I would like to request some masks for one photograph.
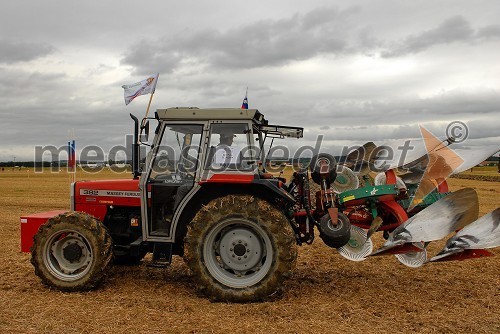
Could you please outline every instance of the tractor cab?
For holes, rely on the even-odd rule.
[[[218,109],[172,108],[157,110],[155,117],[158,123],[152,143],[140,181],[143,241],[174,243],[181,233],[176,233],[191,217],[189,212],[193,213],[207,198],[224,191],[252,192],[264,183],[270,183],[265,170],[265,160],[264,143],[267,138],[285,137],[302,138],[303,128],[271,125],[257,109]],[[287,196],[285,191],[281,190],[283,196]],[[274,188],[275,193],[281,191]]]

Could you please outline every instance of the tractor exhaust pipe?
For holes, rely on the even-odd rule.
[[[139,168],[139,154],[140,150],[139,143],[139,123],[138,119],[134,115],[130,113],[130,117],[133,119],[134,123],[134,135],[132,149],[132,171],[133,177],[134,179],[138,179],[141,174],[141,172]]]

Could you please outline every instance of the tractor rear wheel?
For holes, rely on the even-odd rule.
[[[112,240],[106,227],[97,219],[87,214],[79,212],[67,212],[50,219],[42,226],[34,237],[34,241],[31,251],[32,255],[31,262],[35,269],[35,274],[40,277],[45,284],[64,291],[78,291],[91,289],[101,281],[110,268],[113,259]]]
[[[291,275],[297,256],[297,247],[290,224],[284,214],[265,201],[248,195],[229,195],[211,201],[199,211],[189,226],[184,246],[185,250],[184,258],[191,270],[198,290],[217,301],[244,302],[263,300],[267,299],[281,290],[281,286],[284,280]]]

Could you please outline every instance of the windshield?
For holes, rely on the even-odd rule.
[[[160,178],[164,179],[169,177],[173,180],[179,181],[188,176],[192,176],[197,168],[200,145],[203,126],[195,124],[177,124],[173,125],[166,125],[159,146],[156,150],[156,154],[152,162],[152,168],[150,178],[155,179]]]

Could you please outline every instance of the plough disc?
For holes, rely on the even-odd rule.
[[[338,248],[338,253],[345,258],[352,261],[361,261],[365,260],[368,255],[372,252],[373,246],[371,239],[367,239],[367,235],[365,231],[361,228],[353,225],[351,225],[351,235],[350,239],[347,244],[342,247]]]

